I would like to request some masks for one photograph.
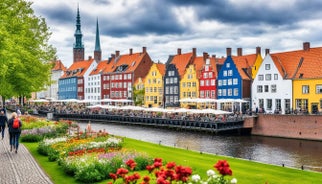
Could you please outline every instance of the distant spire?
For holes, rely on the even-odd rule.
[[[84,48],[84,47],[82,43],[82,39],[81,24],[80,18],[79,5],[77,8],[76,26],[76,28],[74,36],[75,37],[75,41],[74,48]]]
[[[96,36],[95,45],[94,56],[94,60],[99,61],[101,61],[101,52],[100,41],[99,28],[98,19],[97,17],[96,32]]]
[[[101,51],[100,43],[100,39],[99,30],[98,18],[97,17],[96,31],[96,38],[95,47],[95,51]]]
[[[85,60],[84,59],[84,46],[82,42],[81,22],[80,19],[79,4],[78,6],[77,9],[76,25],[76,29],[74,34],[75,40],[73,51],[74,62],[81,61]]]

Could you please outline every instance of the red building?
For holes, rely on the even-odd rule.
[[[107,66],[103,72],[101,77],[101,90],[102,88],[101,98],[104,99],[110,98],[111,99],[127,99],[132,100],[133,96],[133,87],[134,83],[139,77],[144,78],[148,72],[153,63],[149,55],[146,50],[146,47],[142,47],[142,52],[137,53],[133,53],[133,49],[130,49],[128,54],[120,55],[120,51],[116,51],[107,62]]]

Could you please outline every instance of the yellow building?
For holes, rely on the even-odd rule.
[[[296,60],[296,69],[294,74],[292,83],[293,87],[293,105],[294,109],[299,113],[310,113],[314,114],[322,112],[322,72],[321,59],[322,47],[310,48],[309,42],[305,42],[303,45],[303,50],[298,51],[294,51],[292,60],[290,59],[289,63],[294,63]]]
[[[293,94],[294,98],[293,103],[293,107],[298,111],[305,113],[311,113],[316,114],[314,113],[322,112],[322,78],[318,79],[305,79],[301,80],[299,79],[293,80]]]
[[[187,67],[183,76],[181,80],[180,81],[180,100],[189,99],[189,98],[193,99],[199,97],[199,76],[202,68],[205,63],[205,59],[202,55],[201,57],[196,57],[193,62],[193,64],[191,64]],[[180,106],[183,108],[198,108],[197,105],[200,105],[195,102],[180,102]]]
[[[165,64],[158,63],[154,63],[151,67],[145,79],[144,85],[145,87],[145,95],[144,106],[147,107],[162,107],[163,105],[163,77],[165,73]]]

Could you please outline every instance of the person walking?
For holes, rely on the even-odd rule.
[[[22,123],[18,116],[16,112],[13,112],[10,119],[9,118],[8,125],[9,135],[10,149],[11,152],[14,147],[14,149],[15,153],[17,153],[19,145],[19,139],[21,132]]]
[[[0,129],[2,137],[2,141],[3,140],[5,131],[6,124],[8,124],[8,119],[4,111],[2,110],[1,109],[0,116]]]

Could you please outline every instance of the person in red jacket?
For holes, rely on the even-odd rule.
[[[16,112],[13,112],[11,117],[8,122],[9,138],[10,146],[10,150],[11,152],[13,148],[15,149],[15,153],[17,153],[19,145],[19,138],[21,133],[21,129],[22,123],[20,119],[18,119],[18,116]],[[16,127],[14,125],[14,121],[18,121],[19,125],[20,126]]]

